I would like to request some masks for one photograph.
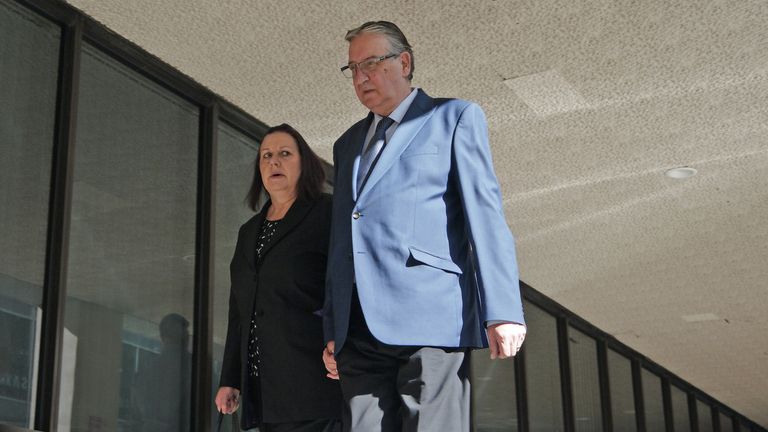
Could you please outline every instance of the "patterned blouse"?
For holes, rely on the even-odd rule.
[[[254,308],[251,323],[249,335],[248,354],[248,372],[251,377],[259,377],[259,346],[257,334],[256,308]],[[260,234],[257,240],[256,249],[257,259],[261,260],[261,252],[265,246],[269,244],[275,236],[280,220],[270,221],[265,218],[262,224]]]

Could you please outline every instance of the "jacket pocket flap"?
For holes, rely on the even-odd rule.
[[[427,252],[422,251],[413,247],[409,247],[409,252],[414,259],[424,264],[450,272],[458,274],[462,274],[462,271],[452,260],[436,256]]]
[[[426,144],[420,144],[422,145],[411,146],[402,153],[400,157],[402,159],[420,155],[434,155],[438,153],[438,147],[434,145]]]

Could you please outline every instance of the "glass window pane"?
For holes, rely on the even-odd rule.
[[[674,428],[675,432],[690,432],[691,428],[688,401],[688,395],[679,388],[673,385],[671,387],[671,395],[674,424]]]
[[[490,360],[490,354],[488,349],[473,351],[471,360],[472,378],[472,391],[474,411],[473,416],[477,432],[487,432],[518,431],[516,388],[513,360]]]
[[[699,400],[697,400],[696,403],[698,422],[699,428],[699,432],[712,432],[713,430],[711,409],[710,406]]]
[[[550,432],[563,430],[563,417],[556,321],[554,317],[530,303],[525,302],[526,322],[528,327],[526,340],[523,351],[525,358],[525,371],[527,383],[528,410],[530,431],[545,431]]]
[[[224,123],[220,123],[218,134],[215,234],[214,305],[213,323],[214,329],[213,377],[212,382],[214,390],[218,389],[223,354],[227,330],[230,283],[229,265],[234,253],[239,227],[255,214],[244,202],[253,178],[259,143]],[[213,400],[216,395],[213,391],[211,406],[214,414],[212,418],[215,423],[218,417]],[[224,421],[222,427],[231,425],[230,421]],[[214,423],[211,430],[217,430]]]
[[[646,429],[649,431],[661,431],[665,430],[665,424],[662,394],[661,379],[656,375],[643,368],[641,374],[645,415]]]
[[[67,418],[60,427],[75,430],[186,430],[188,426],[193,298],[199,109],[86,44],[82,55],[77,136],[75,154],[63,366],[65,372],[60,395],[60,410]]]
[[[733,432],[733,421],[731,417],[722,413],[719,413],[720,432]]]
[[[569,328],[569,345],[572,379],[575,428],[580,432],[597,432],[602,431],[602,421],[600,400],[599,379],[597,360],[597,346],[594,339],[573,328]]]
[[[26,428],[32,426],[37,373],[36,366],[39,345],[40,307],[44,275],[50,178],[52,158],[60,35],[60,28],[20,6],[14,1],[0,0],[0,102],[0,169],[0,423]]]
[[[635,408],[633,390],[631,367],[630,361],[625,357],[609,349],[608,352],[609,386],[610,386],[611,404],[612,415],[614,430],[623,431],[635,431],[636,427]]]

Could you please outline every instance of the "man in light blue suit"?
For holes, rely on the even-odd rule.
[[[346,431],[469,431],[469,386],[466,362],[469,349],[489,346],[492,359],[514,357],[523,342],[525,331],[513,237],[507,227],[491,159],[485,115],[476,104],[456,99],[433,99],[420,89],[412,88],[413,50],[398,27],[389,21],[369,22],[348,32],[349,63],[341,69],[351,78],[359,101],[372,112],[345,132],[334,145],[334,198],[324,313],[324,328],[327,345],[323,355],[329,378],[340,379],[347,408],[344,421]]]

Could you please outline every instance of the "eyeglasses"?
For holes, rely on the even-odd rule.
[[[354,75],[361,72],[366,75],[367,75],[374,71],[375,67],[381,62],[387,59],[395,57],[399,55],[399,53],[392,53],[382,56],[369,58],[357,63],[350,63],[340,68],[343,75],[347,78],[353,78]]]

